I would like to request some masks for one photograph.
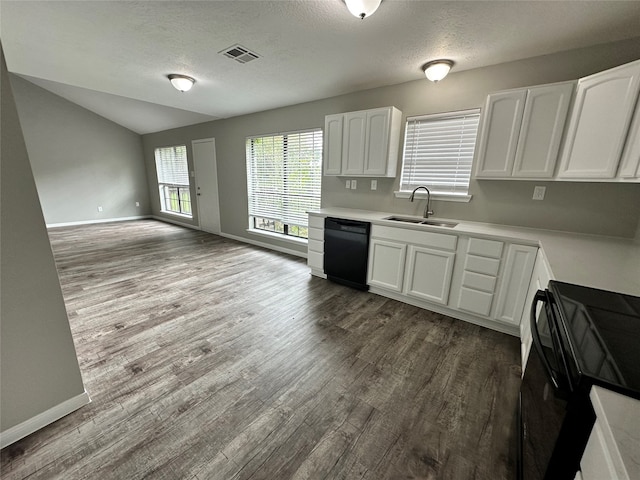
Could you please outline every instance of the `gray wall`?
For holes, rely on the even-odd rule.
[[[140,135],[114,123],[39,87],[15,75],[10,75],[22,127],[45,218],[47,224],[87,222],[148,215],[150,211],[145,167],[142,158],[142,144]],[[102,206],[104,211],[98,212],[97,206]],[[141,204],[136,208],[135,201]]]
[[[67,400],[83,393],[84,389],[55,265],[11,89],[4,59],[2,54],[1,91],[1,169],[0,199],[2,207],[0,217],[0,280],[2,287],[0,295],[0,313],[1,317],[0,336],[0,431],[5,431]]]
[[[220,185],[221,228],[224,233],[251,238],[247,231],[247,201],[244,142],[246,136],[324,126],[324,116],[328,114],[393,105],[409,116],[481,107],[488,93],[499,90],[575,79],[640,58],[640,38],[472,70],[450,74],[444,81],[434,84],[425,79],[259,113],[151,134],[142,136],[150,188],[153,193],[155,173],[153,151],[155,147],[183,143],[189,146],[192,139],[215,137]],[[640,218],[640,185],[623,184],[471,180],[470,191],[474,198],[468,203],[434,201],[433,207],[437,216],[476,221],[625,237],[634,237]],[[377,191],[369,190],[369,179],[360,181],[356,191],[344,189],[344,177],[323,177],[322,194],[323,206],[336,206],[419,215],[423,208],[423,201],[412,204],[405,199],[396,199],[392,193],[398,189],[399,179],[379,179]],[[546,199],[540,202],[531,200],[534,185],[547,185]],[[152,193],[151,207],[154,214],[160,215],[158,199]],[[197,211],[193,221],[197,225]],[[397,159],[400,165],[402,152]]]

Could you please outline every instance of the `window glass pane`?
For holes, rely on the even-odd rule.
[[[476,109],[468,111],[408,118],[405,133],[405,140],[400,190],[409,191],[421,185],[427,186],[432,193],[467,194],[476,140],[480,110]]]
[[[156,168],[162,211],[181,214],[191,217],[192,213],[190,193],[186,146],[185,145],[159,148],[155,149]]]
[[[307,210],[320,208],[322,148],[322,131],[318,129],[310,131],[292,132],[268,136],[247,138],[246,147],[249,215],[254,218],[253,227],[306,238]],[[270,223],[264,220],[273,220],[273,229]]]

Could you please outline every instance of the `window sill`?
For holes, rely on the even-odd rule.
[[[471,201],[473,195],[463,194],[453,194],[435,193],[431,193],[431,199],[434,200],[456,202],[467,203]],[[396,198],[405,198],[407,199],[411,197],[411,191],[395,191],[394,193]],[[422,199],[427,199],[427,194],[423,191],[419,191],[415,193],[415,198]]]
[[[246,230],[249,233],[271,239],[272,240],[276,240],[295,245],[301,245],[306,246],[308,243],[307,239],[303,238],[290,236],[274,232],[264,231],[266,230],[254,229],[250,228]]]
[[[193,216],[188,214],[184,214],[176,212],[164,210],[161,210],[161,213],[165,214],[182,218],[191,219],[193,219]]]

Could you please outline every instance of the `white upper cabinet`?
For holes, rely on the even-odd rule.
[[[325,117],[324,144],[324,175],[340,175],[342,171],[342,146],[343,126],[344,114],[330,115]]]
[[[640,89],[640,60],[589,76],[579,80],[574,104],[565,139],[558,176],[559,179],[612,179],[616,176]]]
[[[517,90],[513,91],[495,93],[488,96],[483,112],[479,137],[478,161],[476,175],[478,177],[507,177],[511,176],[526,97],[526,90]]]
[[[554,173],[563,133],[574,88],[576,82],[564,82],[564,83],[534,87],[528,89],[516,154],[513,172],[513,177],[534,178],[551,178]]]
[[[575,82],[563,82],[559,83],[493,93],[488,96],[483,113],[481,130],[479,136],[479,146],[477,158],[476,177],[481,178],[551,178],[554,173],[564,127],[566,120]]]
[[[625,179],[636,178],[640,178],[640,98],[639,98],[634,117],[631,124],[620,164],[619,177]]]
[[[344,115],[343,139],[342,164],[343,163],[342,173],[346,175],[357,175],[363,173],[365,160],[366,134],[366,129],[367,123],[366,112],[353,112]]]
[[[395,177],[397,167],[402,113],[396,107],[385,107],[375,109],[325,116],[325,126],[324,175],[330,175],[385,177]]]

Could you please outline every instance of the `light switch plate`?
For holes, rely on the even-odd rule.
[[[354,189],[354,191],[357,187],[357,182],[354,178],[352,181],[351,179],[351,189]]]
[[[546,190],[546,186],[535,186],[533,196],[533,200],[543,200],[545,195]]]
[[[377,180],[373,179],[371,181],[371,190],[376,190],[377,188]]]
[[[351,187],[351,180],[346,180],[346,189],[350,189]]]

